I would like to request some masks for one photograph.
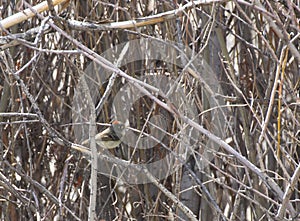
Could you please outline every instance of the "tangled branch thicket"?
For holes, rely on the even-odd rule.
[[[291,0],[227,1],[214,0],[204,1],[158,1],[146,0],[124,1],[79,1],[66,1],[43,12],[34,11],[33,17],[12,26],[5,26],[1,22],[0,53],[0,127],[1,135],[0,150],[1,154],[0,183],[0,220],[86,220],[91,217],[100,220],[300,220],[299,188],[300,106],[300,2]],[[140,170],[151,182],[140,184],[121,182],[120,179],[97,174],[97,196],[91,199],[91,165],[88,157],[71,148],[71,143],[78,143],[89,136],[89,118],[81,118],[74,123],[74,111],[80,116],[87,102],[85,95],[81,97],[82,106],[74,105],[78,83],[93,62],[102,67],[98,75],[93,71],[86,78],[96,106],[104,96],[103,105],[97,111],[97,122],[108,123],[120,113],[114,113],[113,100],[120,89],[128,82],[137,85],[143,95],[131,107],[129,116],[130,128],[140,139],[151,133],[156,123],[165,131],[165,136],[153,148],[137,149],[124,143],[119,147],[110,151],[116,165],[120,162],[139,165],[147,164],[163,159],[171,152],[180,162],[184,148],[191,152],[184,165],[164,179],[156,180],[141,165]],[[160,94],[150,89],[157,89],[157,84],[137,81],[151,75],[173,78],[183,90],[189,105],[195,106],[197,115],[193,120],[184,111],[168,100],[168,94]],[[164,59],[129,61],[133,54],[122,54],[127,42],[142,39],[160,42],[156,47],[166,47]],[[14,14],[38,4],[42,1],[10,1],[0,0],[1,19],[8,18]],[[186,48],[191,50],[191,56],[185,65],[199,56],[216,78],[212,83],[221,87],[209,93],[208,81],[212,81],[203,68],[190,69],[189,65],[183,66],[173,65],[183,61]],[[115,78],[97,83],[108,67],[115,73]],[[158,52],[137,46],[135,53],[154,55]],[[111,49],[111,66],[98,56]],[[180,136],[187,124],[197,136],[185,137]],[[158,114],[164,119],[163,123],[147,119]],[[82,130],[79,137],[76,128],[86,122],[87,130]],[[184,140],[192,138],[191,146],[180,145]],[[210,97],[218,100],[217,106],[211,106]],[[216,109],[224,121],[216,120]],[[171,64],[164,62],[165,58],[175,59]],[[120,70],[112,70],[119,61]],[[105,127],[97,124],[98,132]],[[173,47],[179,49],[174,55]],[[96,211],[88,210],[94,206]]]

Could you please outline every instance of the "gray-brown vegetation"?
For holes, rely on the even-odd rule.
[[[299,0],[213,0],[199,1],[161,0],[103,1],[79,0],[15,1],[0,0],[0,96],[0,220],[225,220],[300,220],[299,186],[300,162],[300,4]],[[103,130],[111,120],[126,114],[123,103],[135,95],[142,95],[127,108],[130,134],[118,148],[96,154],[97,150],[93,138],[97,132]],[[82,153],[71,147],[90,137],[90,146]],[[161,160],[165,162],[164,167],[146,167]],[[164,168],[177,169],[171,173],[164,174]],[[121,90],[122,95],[117,103],[114,99]],[[121,174],[116,172],[121,166],[126,169]],[[162,173],[159,180],[152,172]],[[151,76],[160,81],[144,80]],[[122,91],[128,83],[132,89]],[[146,148],[138,148],[140,143]]]

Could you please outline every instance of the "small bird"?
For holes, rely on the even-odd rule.
[[[127,120],[125,124],[119,121],[115,120],[108,128],[101,132],[95,135],[95,139],[96,143],[104,149],[111,149],[115,148],[120,145],[122,137],[125,135],[126,129],[129,125],[129,123]],[[87,147],[90,141],[89,139],[82,141],[81,145],[74,144],[70,147],[73,149],[79,151],[84,154],[89,155],[91,154],[91,150]]]
[[[101,132],[97,134],[96,133],[95,140],[97,144],[105,149],[112,149],[117,147],[121,143],[121,139],[125,134],[125,128],[126,130],[125,124],[119,121],[115,120],[108,128]],[[89,139],[88,139],[82,142],[83,147],[84,146],[87,146],[89,142]]]

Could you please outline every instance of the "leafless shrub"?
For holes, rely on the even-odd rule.
[[[212,0],[204,1],[56,1],[47,10],[31,9],[41,1],[1,1],[1,23],[0,52],[0,128],[1,132],[0,207],[0,220],[85,220],[89,219],[105,220],[299,220],[299,161],[300,47],[299,40],[300,2],[288,0],[282,1],[245,1],[241,0],[225,1]],[[71,146],[95,134],[91,133],[91,112],[96,114],[96,122],[107,123],[125,113],[114,113],[117,108],[113,100],[128,82],[142,95],[132,105],[128,117],[132,134],[121,146],[90,161],[90,148],[82,153],[77,151]],[[151,174],[147,165],[167,158],[167,167],[172,165],[178,169],[159,180]],[[140,140],[153,136],[158,138],[161,133],[166,133],[156,144],[147,149],[135,148],[133,133]],[[110,176],[91,173],[91,167],[96,167],[100,171],[104,165],[102,159],[113,164]],[[148,182],[128,183],[130,170],[136,171],[136,179],[142,178]],[[146,81],[145,76],[166,77],[168,81]],[[30,11],[18,14],[20,19],[10,23],[11,16],[25,9]],[[120,98],[129,99],[136,91],[127,90]],[[119,165],[128,168],[121,177],[116,172]],[[100,106],[96,111],[89,108],[89,99]],[[86,83],[79,95],[78,85],[84,77]],[[142,47],[136,42],[141,39],[150,40]],[[157,50],[150,50],[150,41],[156,42]],[[108,125],[98,124],[97,131],[103,130]],[[20,17],[31,13],[32,18],[24,19]],[[174,79],[175,91],[168,85]],[[176,101],[170,99],[170,94],[176,94]],[[158,87],[163,82],[168,91]],[[178,104],[186,105],[195,109],[183,108]],[[161,116],[152,121],[148,119],[157,115]],[[140,56],[141,60],[129,60]],[[92,178],[98,183],[89,183]],[[97,69],[90,69],[95,63]],[[102,81],[105,74],[109,77]],[[127,42],[131,42],[129,51]],[[181,90],[184,97],[178,95]]]

